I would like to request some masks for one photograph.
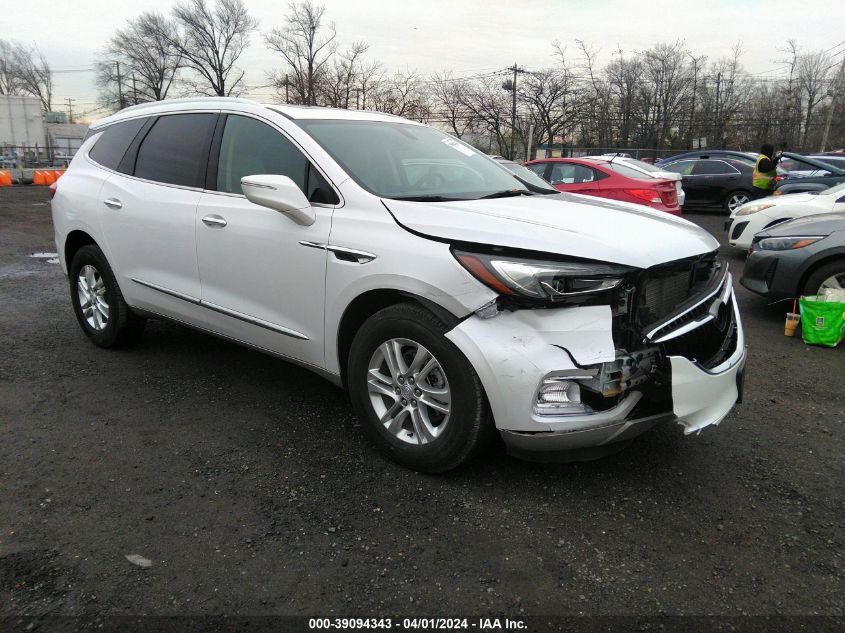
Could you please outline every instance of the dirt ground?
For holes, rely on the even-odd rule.
[[[678,424],[659,427],[616,455],[586,464],[536,464],[511,459],[498,447],[457,472],[442,476],[419,475],[386,461],[363,439],[344,393],[303,369],[170,323],[151,322],[140,345],[121,351],[103,351],[88,343],[72,315],[66,280],[57,264],[30,254],[55,251],[47,190],[17,186],[0,192],[0,617],[47,614],[352,615],[505,613],[516,615],[844,615],[843,582],[843,349],[816,349],[782,335],[785,304],[774,306],[738,287],[749,349],[745,401],[720,426],[686,438]],[[687,214],[724,242],[721,214]],[[737,282],[744,259],[727,252]],[[133,553],[152,561],[144,569],[126,560]]]

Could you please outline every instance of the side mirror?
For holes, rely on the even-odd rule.
[[[299,225],[308,226],[315,222],[316,216],[308,200],[298,186],[287,176],[266,174],[245,176],[241,180],[242,190],[247,199],[254,203],[283,213]]]

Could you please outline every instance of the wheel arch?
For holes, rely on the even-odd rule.
[[[355,335],[365,321],[378,311],[396,304],[412,302],[417,303],[431,312],[451,328],[459,323],[460,319],[447,309],[428,299],[403,290],[393,289],[373,289],[360,294],[348,304],[341,318],[337,332],[336,343],[342,383],[346,389],[348,355]]]
[[[90,234],[83,230],[77,229],[72,231],[66,236],[63,251],[64,259],[67,270],[69,271],[73,258],[80,248],[87,245],[98,245],[96,241]]]
[[[820,268],[826,265],[839,260],[845,261],[845,248],[841,249],[825,255],[821,258],[812,262],[802,274],[795,290],[795,296],[800,296],[804,286],[812,275]]]

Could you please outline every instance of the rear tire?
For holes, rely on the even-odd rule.
[[[125,302],[113,272],[100,248],[95,245],[86,245],[79,249],[73,257],[69,270],[69,276],[71,300],[76,317],[84,333],[95,345],[105,348],[113,348],[130,344],[139,339],[147,320],[134,314]]]
[[[450,329],[439,318],[418,304],[406,303],[388,307],[371,316],[357,332],[351,346],[347,367],[347,384],[352,404],[365,432],[380,450],[396,462],[415,470],[430,473],[440,473],[460,466],[480,451],[495,433],[489,406],[483,387],[473,367],[456,346],[443,335]]]
[[[751,194],[744,190],[736,190],[729,193],[726,197],[723,206],[724,210],[730,215],[735,209],[751,200]]]
[[[839,259],[822,266],[813,272],[808,278],[799,294],[807,296],[817,295],[822,285],[825,284],[830,287],[837,287],[831,283],[831,280],[835,280],[841,288],[845,288],[845,259]]]

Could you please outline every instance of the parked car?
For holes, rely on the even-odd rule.
[[[528,188],[538,193],[555,193],[558,191],[553,188],[533,171],[521,164],[503,157],[497,156],[493,156],[494,160],[504,167],[518,178]]]
[[[296,362],[347,389],[364,431],[382,451],[403,465],[426,472],[443,472],[468,460],[498,431],[512,453],[548,459],[558,451],[584,448],[610,452],[660,421],[679,420],[689,434],[723,420],[740,395],[746,346],[729,270],[717,257],[718,242],[704,230],[684,220],[634,204],[558,193],[534,194],[492,159],[466,144],[424,124],[372,112],[258,104],[245,99],[202,98],[137,105],[99,121],[53,192],[52,211],[60,265],[69,276],[71,305],[84,335],[98,347],[113,348],[137,339],[149,317],[170,319]]]
[[[740,283],[753,292],[772,299],[780,299],[817,294],[824,288],[845,289],[845,212],[822,214],[799,218],[778,225],[755,235]]]
[[[731,246],[746,250],[750,248],[755,234],[795,218],[839,211],[845,211],[845,182],[821,192],[790,194],[779,196],[771,196],[745,204],[737,209],[724,225],[729,234],[729,242]]]
[[[557,190],[640,204],[675,215],[681,215],[675,180],[654,178],[644,171],[627,166],[624,161],[609,157],[593,157],[591,158],[549,158],[526,162],[525,166],[547,181]]]
[[[786,168],[790,170],[785,179],[780,179],[775,186],[774,195],[781,195],[793,193],[812,192],[819,192],[837,184],[845,182],[845,170],[833,165],[831,160],[827,158],[804,156],[785,152],[782,162]]]
[[[660,159],[655,162],[655,166],[661,167],[681,160],[700,159],[729,159],[738,160],[749,164],[753,167],[758,157],[758,153],[729,150],[697,150],[678,154]]]
[[[682,185],[686,194],[685,207],[701,206],[720,207],[729,214],[751,199],[753,166],[743,161],[730,158],[688,158],[660,165],[663,170],[680,174],[682,178]]]
[[[682,178],[680,174],[664,170],[652,164],[644,161],[625,156],[614,159],[614,163],[621,163],[636,170],[641,172],[651,178],[674,180],[675,184],[678,201],[678,205],[682,208],[685,202],[685,193],[682,186]],[[590,158],[603,158],[601,157],[587,157]]]

